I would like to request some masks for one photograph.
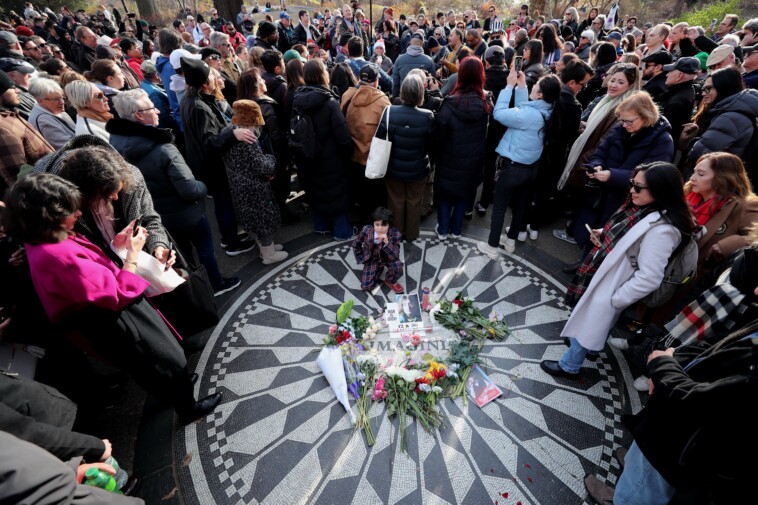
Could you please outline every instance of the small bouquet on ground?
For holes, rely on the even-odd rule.
[[[359,367],[359,378],[361,382],[360,391],[357,401],[358,407],[358,412],[356,428],[364,430],[369,447],[375,444],[375,438],[370,423],[370,418],[369,413],[373,399],[375,401],[379,401],[385,398],[387,393],[383,391],[384,380],[383,376],[379,376],[381,361],[377,355],[369,353],[365,353],[357,356],[356,361]],[[381,384],[377,383],[381,380]]]
[[[467,340],[476,340],[482,342],[487,338],[500,341],[508,335],[508,328],[501,313],[491,312],[489,317],[485,317],[474,304],[472,299],[464,297],[460,292],[452,301],[442,300],[431,309],[430,316],[433,320],[443,326],[456,332],[463,338]]]
[[[480,363],[479,354],[480,350],[480,346],[469,341],[461,340],[463,341],[453,343],[450,348],[450,353],[448,359],[448,375],[451,369],[456,375],[459,381],[452,389],[450,396],[453,399],[463,395],[464,400],[464,404],[467,404],[467,398],[464,394],[466,382],[471,372],[472,367]]]
[[[318,365],[334,392],[337,399],[344,407],[350,416],[352,425],[356,423],[356,418],[349,405],[347,386],[343,366],[342,354],[339,348],[333,347],[323,347],[316,361]]]

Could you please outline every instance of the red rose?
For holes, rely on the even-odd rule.
[[[463,301],[460,299],[457,298],[453,300],[453,303],[459,306],[459,307],[463,305]]]

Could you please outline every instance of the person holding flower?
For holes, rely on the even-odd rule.
[[[378,207],[372,212],[373,224],[364,226],[354,241],[352,247],[357,262],[364,265],[361,277],[361,290],[370,291],[378,284],[380,276],[386,266],[387,272],[384,282],[396,293],[400,294],[404,292],[404,288],[398,281],[403,272],[403,263],[400,259],[400,244],[401,236],[399,230],[390,224],[394,215],[388,208]]]

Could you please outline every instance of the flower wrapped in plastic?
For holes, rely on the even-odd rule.
[[[349,405],[347,386],[343,365],[342,354],[339,348],[331,347],[325,347],[321,349],[316,361],[319,367],[326,378],[340,404],[342,404],[348,413],[352,424],[356,424],[356,418]]]

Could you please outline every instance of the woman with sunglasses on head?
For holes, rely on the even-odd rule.
[[[671,127],[667,120],[662,116],[649,94],[643,91],[636,91],[620,103],[615,112],[617,123],[599,145],[588,161],[586,167],[588,180],[596,187],[593,191],[586,192],[582,207],[576,217],[574,226],[577,242],[584,239],[591,240],[587,235],[585,224],[594,229],[605,223],[624,201],[628,192],[629,178],[635,167],[641,164],[657,161],[670,162],[674,154],[674,144],[670,134]],[[591,246],[588,242],[585,247],[585,255],[590,252]],[[585,230],[584,237],[579,233],[580,229]]]
[[[662,161],[639,165],[632,174],[626,201],[610,218],[601,229],[593,229],[592,240],[594,247],[581,266],[569,287],[566,297],[566,304],[574,308],[560,336],[570,338],[570,346],[559,361],[543,360],[540,365],[545,372],[555,377],[578,379],[584,359],[588,352],[602,350],[609,332],[623,311],[657,289],[661,284],[668,261],[688,244],[693,232],[693,219],[685,198],[681,176],[674,165]],[[627,252],[634,243],[639,243],[638,266],[634,267]]]
[[[701,108],[694,118],[693,123],[683,126],[683,138],[690,145],[681,147],[689,147],[687,157],[692,164],[702,155],[711,152],[723,151],[742,156],[747,152],[755,127],[755,119],[758,114],[758,90],[746,89],[739,70],[733,66],[717,70],[707,77],[702,89],[703,95]]]
[[[71,82],[65,86],[65,93],[70,103],[75,109],[77,113],[75,135],[87,134],[96,136],[108,142],[110,135],[105,128],[106,123],[113,117],[106,95],[96,85],[89,81],[77,80]]]

